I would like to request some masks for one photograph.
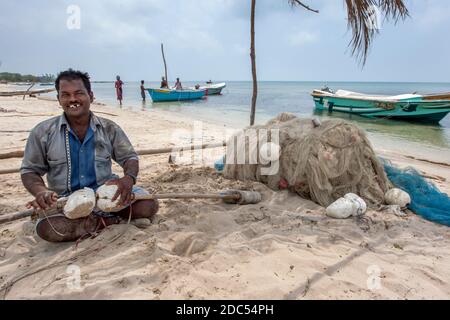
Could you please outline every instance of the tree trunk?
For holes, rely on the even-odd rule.
[[[250,54],[252,66],[253,89],[252,101],[250,119],[250,125],[253,126],[255,121],[255,115],[257,95],[257,81],[256,66],[255,43],[255,10],[256,0],[252,0],[251,7],[251,41]]]
[[[161,47],[162,55],[164,63],[165,73],[165,79],[168,84],[168,82],[167,69],[165,57],[164,52],[163,45],[161,42]]]

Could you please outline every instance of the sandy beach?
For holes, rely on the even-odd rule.
[[[336,220],[326,217],[324,208],[287,191],[274,192],[261,183],[226,180],[210,166],[168,164],[168,154],[141,157],[138,185],[162,192],[216,192],[227,189],[257,190],[263,194],[263,201],[257,205],[239,206],[212,200],[166,200],[161,202],[160,212],[149,227],[122,224],[110,226],[96,238],[82,241],[76,247],[74,243],[55,244],[42,241],[33,232],[32,223],[26,219],[0,226],[0,298],[11,299],[389,299],[450,299],[450,229],[425,220],[410,212],[406,217],[370,210],[363,219]],[[155,109],[139,110],[96,104],[90,108],[100,116],[113,120],[122,127],[137,150],[187,145],[197,142],[189,134],[197,124],[194,119]],[[41,121],[61,113],[58,102],[26,97],[0,97],[0,153],[23,150],[30,130]],[[427,158],[413,154],[401,154],[374,142],[375,152],[400,167],[413,166],[437,185],[445,193],[450,194],[450,166],[436,154]],[[25,209],[25,203],[32,199],[23,187],[18,173],[0,175],[0,215]],[[222,142],[225,136],[225,126],[218,124],[202,122],[203,143]],[[19,168],[21,158],[0,160],[0,170]],[[206,158],[218,160],[224,148],[205,150]],[[80,274],[81,283],[73,285],[73,269]],[[114,171],[120,175],[121,169],[115,164]]]

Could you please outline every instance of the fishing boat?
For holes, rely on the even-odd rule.
[[[4,97],[7,96],[13,96],[32,95],[48,93],[52,92],[56,90],[55,88],[50,88],[48,89],[31,90],[27,91],[16,91],[0,92],[0,96]]]
[[[221,94],[221,91],[226,87],[226,83],[219,83],[215,84],[209,83],[207,85],[199,87],[202,89],[208,90],[207,91],[206,95],[217,95]]]
[[[200,99],[204,97],[206,93],[206,90],[202,89],[195,90],[189,89],[178,90],[172,89],[157,89],[150,88],[146,89],[154,102],[180,101],[193,100]]]
[[[443,119],[450,111],[450,100],[440,98],[446,96],[446,94],[427,95],[411,94],[405,94],[392,96],[372,95],[343,90],[333,92],[327,88],[320,90],[314,90],[312,94],[315,104],[316,110],[325,110],[329,112],[343,112],[368,117],[378,117],[402,120],[433,123],[437,123]]]
[[[226,83],[220,83],[214,84],[211,82],[206,82],[208,83],[204,86],[195,85],[197,86],[195,87],[191,87],[190,89],[194,90],[197,88],[200,90],[206,90],[206,94],[207,96],[214,95],[220,95],[222,90],[226,87]]]
[[[433,94],[423,95],[423,100],[450,100],[450,92],[448,93]]]

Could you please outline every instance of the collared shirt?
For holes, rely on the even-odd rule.
[[[97,189],[97,184],[95,170],[95,140],[94,133],[91,127],[89,125],[84,139],[82,143],[74,131],[69,129],[69,136],[70,154],[72,171],[71,174],[71,186],[72,190],[77,190],[86,187],[93,189]]]
[[[54,191],[60,195],[66,195],[72,193],[72,186],[73,166],[70,145],[70,132],[70,127],[64,114],[47,120],[42,122],[32,129],[26,144],[24,157],[22,163],[20,173],[23,174],[32,172],[41,175],[47,175],[48,188]],[[92,130],[95,144],[94,158],[96,184],[101,185],[113,177],[112,170],[112,159],[123,167],[126,161],[133,159],[138,161],[138,156],[125,133],[117,124],[110,120],[95,116],[91,111],[90,126]]]

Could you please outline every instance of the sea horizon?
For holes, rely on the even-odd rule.
[[[258,83],[266,83],[270,82],[279,83],[387,83],[400,84],[404,83],[409,84],[446,84],[450,85],[450,81],[446,82],[434,81],[368,81],[346,80],[258,80]],[[252,80],[213,80],[214,83],[227,82],[233,83],[240,82],[247,82],[252,83]],[[142,80],[150,82],[160,82],[160,79],[154,80],[143,79],[137,80],[128,80],[120,79],[124,82],[134,83],[135,82],[139,82]],[[117,80],[92,80],[91,78],[91,83],[113,83]],[[210,79],[204,80],[184,80],[180,78],[181,82],[197,82],[202,83],[207,81]],[[169,80],[169,82],[175,80]],[[449,89],[450,92],[450,86]]]
[[[317,112],[311,95],[312,91],[326,85],[332,89],[343,89],[371,94],[393,95],[416,92],[425,93],[450,92],[450,83],[396,82],[343,82],[329,81],[325,83],[314,81],[259,81],[257,105],[256,110],[256,124],[262,124],[282,112],[288,112],[293,113],[300,117],[317,117],[321,119],[342,119],[355,123],[365,130],[372,140],[399,150],[409,153],[418,151],[426,153],[430,151],[442,153],[450,159],[450,116],[445,117],[438,125],[433,125],[382,119],[371,119],[347,114],[337,113],[330,115],[326,112]],[[220,96],[211,96],[197,101],[154,103],[146,92],[146,100],[144,104],[140,95],[140,81],[124,81],[123,94],[123,108],[145,111],[154,109],[171,112],[201,121],[206,121],[228,127],[241,128],[249,125],[249,120],[252,91],[252,81],[224,81],[228,84]],[[92,89],[97,101],[118,107],[113,83],[109,82],[103,83],[93,82]],[[145,87],[159,87],[159,81],[145,81]],[[193,86],[200,82],[194,81],[181,81],[185,87]]]

